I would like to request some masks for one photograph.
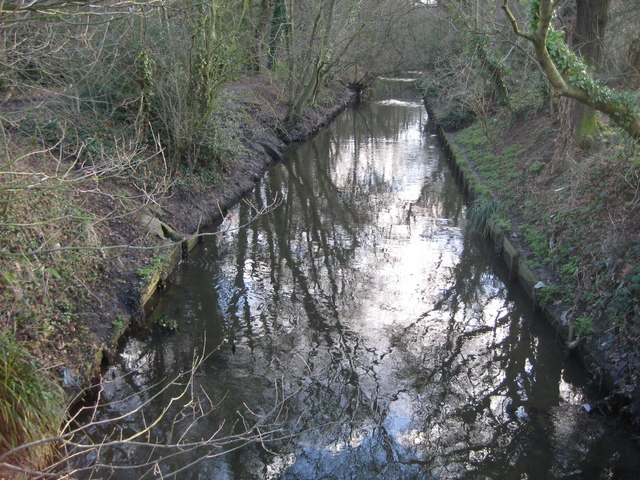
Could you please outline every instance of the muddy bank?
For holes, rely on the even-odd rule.
[[[283,152],[290,144],[308,139],[360,96],[358,90],[350,87],[335,87],[333,104],[307,111],[294,130],[284,133],[279,130],[286,114],[287,98],[265,79],[252,78],[233,84],[228,87],[246,114],[247,123],[241,126],[245,153],[228,165],[213,186],[203,185],[172,187],[165,194],[139,209],[137,213],[105,222],[109,233],[102,234],[102,241],[108,245],[137,245],[139,237],[144,237],[144,247],[125,248],[109,251],[101,262],[99,283],[94,292],[99,300],[99,305],[81,305],[86,323],[85,334],[90,331],[90,338],[83,338],[84,349],[74,351],[59,372],[72,382],[65,383],[71,393],[78,387],[87,386],[96,380],[90,378],[98,372],[98,366],[109,361],[122,335],[133,325],[139,325],[143,319],[145,305],[163,285],[172,270],[198,241],[198,232],[205,232],[218,222],[228,209],[254,188],[268,169],[280,160]],[[103,205],[98,205],[98,213],[105,213],[116,207],[112,203],[103,200]],[[118,189],[127,188],[119,182],[108,182],[104,188]]]
[[[589,411],[597,410],[603,413],[621,415],[635,425],[640,424],[640,389],[637,373],[637,361],[633,350],[611,338],[611,331],[619,329],[611,326],[612,321],[604,316],[593,320],[594,331],[585,334],[576,328],[577,320],[585,317],[585,312],[579,305],[567,303],[558,292],[573,288],[554,271],[540,266],[521,229],[523,220],[515,211],[507,209],[500,214],[507,217],[508,228],[495,219],[490,221],[483,227],[487,237],[494,245],[496,255],[502,259],[508,270],[510,278],[522,288],[536,308],[540,310],[555,329],[567,355],[577,355],[593,376],[593,381],[602,388],[603,399],[584,408]],[[457,133],[446,132],[437,120],[437,113],[425,98],[425,105],[430,117],[431,127],[437,135],[457,178],[472,202],[482,197],[489,197],[500,202],[500,197],[484,181],[465,146],[457,141]],[[544,120],[538,122],[534,119],[530,125],[515,125],[506,137],[511,138],[511,144],[517,145],[524,135],[536,139],[529,129],[544,128]],[[538,158],[541,148],[550,157],[553,138],[547,138],[548,143],[534,140],[536,152],[525,150],[521,155]],[[581,272],[576,269],[573,278]]]
[[[139,300],[134,302],[131,320],[140,320],[153,306],[157,298],[156,291],[164,287],[164,283],[178,263],[188,256],[188,251],[199,241],[198,233],[210,234],[209,230],[221,220],[227,210],[253,189],[270,167],[282,160],[284,151],[291,145],[308,139],[329,123],[348,106],[358,100],[360,93],[358,89],[348,86],[335,91],[335,102],[330,106],[308,110],[293,130],[283,131],[278,127],[283,124],[286,113],[286,101],[267,83],[258,79],[249,79],[229,87],[249,116],[250,121],[241,127],[244,134],[242,141],[248,152],[236,160],[230,168],[225,171],[224,178],[213,187],[205,190],[181,190],[163,199],[157,208],[149,209],[146,218],[150,228],[160,236],[179,244],[171,246],[165,263],[140,286]]]

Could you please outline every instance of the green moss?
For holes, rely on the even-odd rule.
[[[148,266],[138,269],[137,273],[139,277],[146,280],[151,278],[154,274],[162,269],[170,259],[167,255],[155,255],[151,260]]]

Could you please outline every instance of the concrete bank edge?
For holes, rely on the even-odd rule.
[[[545,303],[544,299],[540,294],[540,286],[547,286],[527,264],[526,256],[508,237],[501,227],[490,221],[487,225],[487,237],[493,243],[496,254],[504,263],[508,270],[510,280],[517,282],[532,303],[534,309],[541,312],[546,320],[550,323],[567,347],[573,342],[575,335],[567,313],[569,308],[560,304],[553,304]],[[463,156],[449,139],[437,119],[435,112],[425,97],[424,102],[429,118],[429,126],[436,135],[457,180],[471,201],[479,197],[478,188],[481,183]],[[610,392],[614,389],[617,373],[605,360],[602,352],[593,347],[592,343],[578,342],[574,350],[587,369],[606,391]]]

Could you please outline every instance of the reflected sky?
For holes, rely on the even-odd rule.
[[[279,408],[277,422],[284,438],[248,445],[226,455],[203,459],[179,478],[253,479],[572,478],[633,478],[635,450],[626,442],[614,450],[611,430],[581,409],[585,401],[584,372],[561,352],[546,324],[529,310],[516,291],[507,289],[489,246],[466,226],[464,201],[431,134],[426,130],[427,116],[410,81],[380,81],[368,101],[347,111],[311,142],[296,147],[223,222],[221,236],[204,241],[177,273],[154,315],[175,319],[181,327],[178,335],[144,334],[123,346],[120,364],[110,368],[106,398],[131,395],[126,402],[100,412],[106,417],[145,400],[154,390],[147,387],[190,366],[195,352],[220,345],[196,373],[197,389],[217,404],[214,413],[185,432],[160,426],[157,435],[203,437],[226,425]],[[166,474],[194,460],[202,451],[163,460],[160,470]],[[113,463],[150,454],[138,448],[103,453]],[[238,231],[253,215],[252,209],[270,205],[274,198],[284,199],[277,208]],[[171,397],[169,390],[149,407],[149,416]]]

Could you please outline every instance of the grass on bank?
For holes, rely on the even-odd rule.
[[[9,332],[0,332],[0,404],[0,454],[24,444],[55,436],[62,424],[66,413],[62,389],[57,383],[51,380],[50,375],[25,349],[21,343]],[[10,462],[28,469],[38,470],[48,463],[55,455],[55,448],[50,442],[40,446],[19,452]]]
[[[480,226],[488,218],[504,223],[513,236],[523,238],[530,248],[528,263],[533,268],[542,268],[553,271],[561,286],[547,295],[546,301],[562,300],[575,313],[574,330],[579,334],[588,335],[597,331],[606,333],[603,339],[610,344],[616,343],[624,346],[623,350],[637,352],[640,335],[640,148],[624,135],[604,127],[597,147],[591,151],[572,150],[563,158],[553,157],[553,124],[548,116],[540,115],[515,122],[503,113],[483,122],[477,122],[453,135],[455,147],[468,161],[468,167],[478,175],[482,186],[487,187],[469,209],[470,221]],[[515,226],[510,224],[511,218],[516,220]]]

